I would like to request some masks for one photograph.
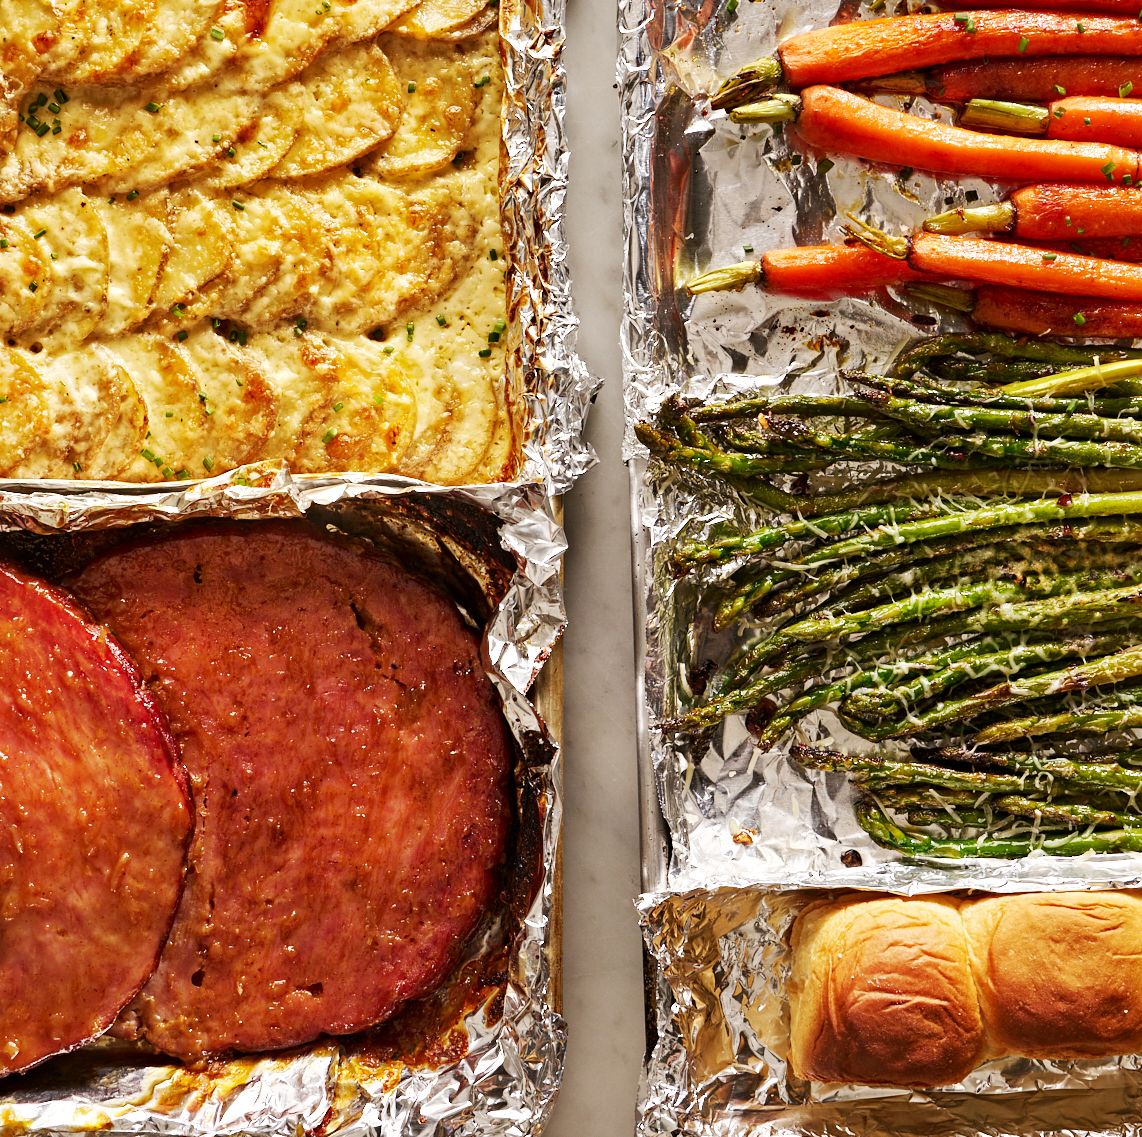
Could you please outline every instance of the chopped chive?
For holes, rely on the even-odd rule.
[[[496,249],[492,248],[489,252],[488,256],[491,261],[496,261],[499,255]]]
[[[327,445],[337,437],[337,430],[330,428],[322,437],[323,444]]]
[[[416,86],[417,86],[415,82],[409,82],[406,89],[409,94],[416,92]]]
[[[1124,98],[1130,95],[1133,90],[1133,83],[1129,80],[1118,87],[1119,96]]]
[[[155,114],[161,110],[161,105],[153,101],[146,103],[144,108],[148,113]]]
[[[1043,261],[1048,262],[1052,262],[1057,259],[1057,253],[1044,253],[1042,256]]]
[[[226,151],[226,156],[232,159],[236,156],[237,151],[235,147],[229,147]]]
[[[491,80],[490,75],[484,75],[474,81],[473,86],[477,88],[481,88],[489,84]]]
[[[1059,84],[1054,84],[1053,88],[1056,93],[1061,96],[1066,96],[1066,88]]]
[[[752,255],[754,252],[754,246],[747,244],[743,246],[743,253],[747,255]]]
[[[1053,113],[1056,119],[1062,119],[1065,114],[1065,108],[1056,108]]]
[[[1108,180],[1112,181],[1115,168],[1115,164],[1112,160],[1108,160],[1104,165],[1100,167],[1101,171]]]
[[[408,340],[412,341],[414,336],[415,324],[411,322],[406,324],[406,335]]]
[[[825,158],[817,163],[817,170],[819,174],[824,175],[831,171],[835,167],[835,163],[831,159]]]
[[[1076,24],[1076,29],[1079,34],[1085,33],[1086,28],[1082,21],[1078,21]]]
[[[131,202],[135,200],[139,197],[139,190],[133,189],[126,194],[126,201]]]
[[[339,401],[333,404],[332,408],[334,412],[339,412],[343,409],[344,405],[343,401]]]
[[[82,472],[82,466],[80,462],[74,460],[73,464],[73,470],[76,474]]]
[[[436,323],[441,327],[445,327],[449,324],[445,316],[439,313],[436,317]]]
[[[232,205],[235,210],[241,211],[245,211],[245,205],[235,200],[232,200]]]
[[[1085,315],[1081,312],[1076,312],[1073,317],[1073,322],[1079,326],[1083,326],[1087,322]]]
[[[188,333],[186,329],[179,329],[175,334],[174,338],[179,342],[185,342],[188,337]]]
[[[170,313],[177,318],[181,317],[185,311],[185,306],[182,302],[177,302],[171,306]]]
[[[61,104],[66,104],[69,100],[69,96],[61,89],[57,89],[53,92],[55,101]]]
[[[484,348],[479,351],[478,354],[481,359],[485,359],[491,356],[492,352],[491,348]]]
[[[7,238],[0,238],[0,249],[7,249],[9,246],[9,242]]]
[[[727,14],[732,14],[737,11],[738,4],[738,0],[727,0],[726,7]]]
[[[214,134],[211,139],[214,144],[221,142],[221,134]]]
[[[47,110],[53,115],[57,115],[61,113],[62,105],[56,102],[48,103]]]
[[[213,40],[220,42],[225,39],[225,34],[221,28],[213,27],[210,32],[210,35]]]
[[[48,123],[40,123],[36,128],[35,133],[42,138],[52,129]]]
[[[903,166],[899,171],[898,177],[902,180],[906,180],[914,175],[914,168],[907,166]]]
[[[34,238],[39,239],[46,235],[47,230],[46,228],[42,228],[34,233]]]
[[[208,456],[203,458],[202,463],[203,466],[208,472],[212,470],[214,465],[214,459]]]
[[[394,353],[395,349],[393,346],[389,345],[383,348],[383,354],[390,355]]]
[[[1026,52],[1028,47],[1029,47],[1030,41],[1027,36],[1021,36],[1018,46],[1018,52],[1022,54]]]
[[[28,288],[32,293],[36,292],[38,288],[38,284],[35,280],[29,283]]]
[[[1091,120],[1090,116],[1084,116],[1084,125],[1091,126]]]
[[[144,447],[140,452],[142,457],[149,462],[154,462],[156,457],[152,451]]]

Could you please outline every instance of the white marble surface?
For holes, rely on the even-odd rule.
[[[615,9],[603,0],[571,0],[567,52],[571,181],[567,211],[576,304],[581,321],[579,350],[593,372],[607,380],[593,411],[588,434],[601,459],[567,498],[566,521],[571,544],[566,575],[570,622],[566,638],[565,1011],[569,1026],[568,1060],[562,1092],[545,1137],[630,1137],[644,1040],[641,947],[633,904],[639,881],[629,520],[627,476],[619,455],[622,428],[619,329],[621,302],[621,224],[617,94],[614,79],[617,44]]]

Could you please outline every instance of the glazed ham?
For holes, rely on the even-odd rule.
[[[0,689],[0,1073],[18,1072],[105,1032],[154,970],[179,900],[192,821],[186,776],[162,720],[131,662],[103,630],[91,624],[60,591],[7,567],[0,567],[0,654],[5,670]]]
[[[509,834],[512,749],[497,698],[481,664],[479,639],[444,595],[394,564],[298,523],[198,525],[104,554],[70,582],[76,594],[134,655],[171,724],[191,777],[197,813],[187,888],[157,970],[121,1021],[121,1028],[180,1058],[280,1048],[373,1025],[440,983],[499,890]]]

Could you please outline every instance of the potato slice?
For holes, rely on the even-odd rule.
[[[85,0],[62,31],[63,36],[74,40],[77,48],[65,52],[65,59],[54,65],[50,60],[43,73],[46,78],[65,84],[112,83],[120,81],[130,74],[132,60],[143,44],[160,8],[157,0]]]
[[[170,195],[165,200],[165,225],[172,237],[172,249],[164,266],[151,304],[157,313],[170,313],[176,304],[189,305],[201,289],[227,272],[232,262],[236,213],[227,201],[214,199],[191,187]]]
[[[292,82],[279,87],[265,97],[260,115],[240,130],[232,146],[212,165],[196,173],[194,183],[199,189],[226,190],[251,184],[266,176],[290,149],[299,133],[306,96],[300,83]]]
[[[154,189],[223,159],[228,149],[233,147],[240,134],[260,114],[260,101],[257,96],[202,89],[173,94],[160,102],[150,99],[139,109],[145,142],[143,152],[129,165],[100,183],[100,193],[113,194]]]
[[[35,357],[35,364],[44,382],[51,411],[51,423],[16,469],[21,477],[64,479],[82,478],[102,480],[116,475],[136,452],[145,431],[146,414],[136,389],[118,359],[95,343],[71,351]]]
[[[335,287],[318,299],[313,312],[322,330],[344,334],[362,334],[387,325],[411,311],[427,307],[446,294],[475,257],[475,238],[479,227],[470,208],[479,191],[476,176],[463,171],[451,171],[418,190],[391,198],[392,206],[383,213],[374,207],[388,195],[374,193],[371,198],[350,185],[344,191],[355,195],[362,206],[358,211],[362,234],[369,244],[376,272],[351,301],[343,288]]]
[[[394,134],[366,160],[363,169],[374,176],[393,179],[419,177],[446,168],[461,150],[474,118],[479,100],[471,61],[451,44],[430,41],[424,42],[407,37],[384,36],[383,45],[397,73],[400,89],[405,92],[404,112]]]
[[[273,170],[275,176],[283,178],[301,177],[350,163],[391,137],[400,118],[402,105],[396,74],[382,50],[373,43],[352,45],[339,51],[327,53],[299,77],[305,92],[301,127],[292,147]]]
[[[298,193],[282,185],[264,191],[282,212],[286,223],[278,235],[279,243],[274,275],[243,308],[240,318],[243,324],[253,330],[270,330],[287,317],[309,316],[315,297],[324,291],[335,270],[332,247],[333,220],[325,212],[316,198]]]
[[[55,85],[38,84],[28,92],[21,107],[26,120],[17,133],[14,147],[0,156],[0,201],[12,202],[37,191],[48,192],[113,176],[143,159],[148,140],[145,118],[150,118],[143,109],[147,100],[134,95],[125,98],[122,90],[95,86],[71,88],[66,103],[55,102]]]
[[[131,462],[120,472],[127,481],[153,481],[179,477],[201,477],[206,475],[201,464],[208,431],[208,423],[195,375],[190,362],[170,338],[148,333],[138,333],[107,342],[106,347],[131,377],[147,411],[147,430],[139,449],[129,455]]]
[[[478,22],[489,17],[494,22],[498,11],[485,0],[423,0],[414,9],[394,24],[392,31],[418,39],[434,39],[464,29],[466,34],[477,34],[468,30]]]
[[[161,0],[146,34],[130,62],[129,70],[124,77],[132,82],[147,77],[158,77],[166,84],[168,73],[186,60],[204,40],[216,43],[209,35],[211,28],[216,27],[223,12],[223,0]]]
[[[270,195],[255,193],[237,193],[230,202],[233,226],[231,240],[232,259],[227,270],[185,303],[186,317],[209,316],[222,319],[240,320],[250,300],[273,279],[277,272],[281,237],[289,228],[290,220],[283,206]],[[157,314],[161,321],[166,315],[160,310]]]
[[[247,38],[236,59],[237,70],[230,82],[239,90],[264,91],[299,74],[332,45],[358,42],[374,36],[411,8],[416,0],[270,0],[263,26]]]
[[[107,309],[109,278],[109,260],[107,231],[97,207],[79,189],[70,189],[53,197],[26,203],[15,216],[19,223],[37,242],[48,266],[50,283],[45,300],[45,306],[38,319],[23,332],[24,339],[52,337],[60,346],[71,346],[82,342],[98,327]]]
[[[205,35],[199,36],[191,47],[162,75],[161,82],[167,92],[177,92],[205,82],[219,75],[227,68],[246,43],[246,0],[224,0],[215,13],[210,27]],[[219,35],[210,34],[215,27]]]
[[[47,385],[27,354],[19,350],[0,346],[0,476],[12,476],[50,427],[50,420]]]
[[[206,326],[192,332],[179,349],[190,365],[207,424],[198,468],[206,475],[219,473],[261,458],[276,423],[278,410],[278,397],[254,354],[228,342]]]
[[[150,314],[161,276],[173,245],[173,239],[165,224],[150,214],[142,200],[128,202],[121,199],[112,204],[100,199],[95,205],[107,230],[110,255],[107,309],[100,330],[103,335],[118,335],[142,324]]]
[[[288,331],[253,337],[249,346],[267,360],[268,371],[278,386],[282,413],[264,454],[267,459],[285,459],[295,472],[312,473],[346,470],[382,472],[394,468],[410,441],[416,414],[411,384],[400,363],[380,350],[369,354],[370,345],[308,334],[297,336]]]
[[[53,281],[48,257],[43,247],[26,227],[0,216],[0,337],[14,336],[37,322],[44,310]]]

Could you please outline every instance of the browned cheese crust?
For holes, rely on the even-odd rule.
[[[0,688],[0,1075],[24,1070],[50,1056],[73,1048],[105,1031],[154,970],[183,885],[186,845],[192,824],[187,781],[161,717],[144,689],[136,669],[101,629],[90,624],[61,592],[6,567],[0,567],[0,655],[5,673]]]
[[[1137,893],[1100,891],[1033,894],[992,897],[964,904],[962,910],[991,1050],[996,1055],[1010,1054],[1057,1059],[1090,1057],[1142,1051],[1142,898]]]
[[[170,720],[190,773],[199,821],[190,855],[191,877],[158,969],[124,1022],[164,1052],[186,1059],[223,1052],[268,1050],[368,1027],[434,987],[456,962],[469,936],[498,894],[509,833],[511,748],[499,703],[481,663],[480,640],[445,596],[402,569],[298,523],[190,526],[163,538],[119,548],[91,564],[74,582],[75,592],[133,651]]]
[[[846,898],[813,905],[797,919],[793,934],[793,970],[790,982],[791,1064],[797,1077],[823,1082],[856,1082],[874,1085],[933,1086],[958,1082],[979,1062],[983,1046],[983,1031],[962,923],[954,903],[948,901]]]

